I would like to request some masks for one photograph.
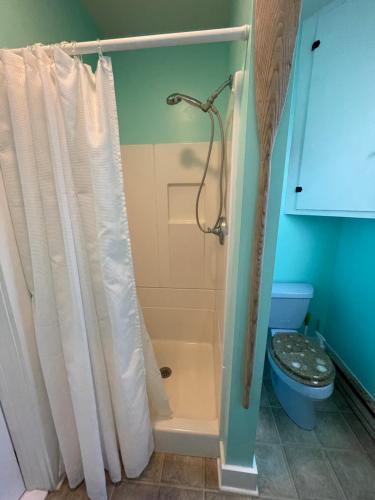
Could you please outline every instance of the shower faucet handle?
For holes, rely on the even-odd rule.
[[[217,224],[211,231],[211,233],[215,234],[219,238],[219,242],[222,246],[224,243],[225,236],[228,234],[228,227],[226,218],[223,216],[221,216]]]

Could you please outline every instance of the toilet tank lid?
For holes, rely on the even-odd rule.
[[[296,299],[313,298],[313,285],[306,283],[278,283],[274,282],[272,286],[272,298],[286,298],[290,299],[294,298]]]

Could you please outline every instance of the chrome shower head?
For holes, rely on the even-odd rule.
[[[214,102],[226,87],[232,87],[232,76],[230,75],[228,79],[220,85],[210,97],[204,103],[197,99],[188,95],[180,93],[173,93],[167,97],[166,102],[169,105],[175,105],[183,101],[184,101],[191,105],[199,108],[204,112],[212,111],[217,115],[217,109],[214,105]]]
[[[175,105],[181,102],[182,100],[179,94],[178,93],[174,93],[174,94],[169,95],[166,100],[166,103],[169,105]]]
[[[178,93],[173,93],[167,97],[166,101],[168,105],[175,105],[183,101],[184,101],[191,105],[196,107],[201,108],[202,104],[202,102],[197,99],[187,95]]]

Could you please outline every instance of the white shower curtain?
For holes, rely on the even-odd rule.
[[[106,499],[105,468],[114,482],[121,479],[121,458],[128,477],[137,477],[146,465],[153,449],[150,410],[159,415],[170,416],[170,409],[137,300],[123,188],[117,117],[111,60],[100,56],[95,73],[78,58],[71,58],[58,47],[33,46],[20,54],[5,50],[0,51],[0,164],[13,226],[27,284],[32,297],[37,349],[63,461],[70,486],[77,486],[85,477],[88,494],[92,500]]]

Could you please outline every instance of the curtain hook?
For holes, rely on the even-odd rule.
[[[56,44],[51,43],[47,45],[48,53],[49,56],[51,60],[55,61],[54,49],[56,46]]]
[[[98,46],[98,50],[99,58],[103,58],[104,56],[103,57],[103,52],[101,42],[101,41],[98,37],[97,42]]]
[[[77,52],[77,41],[75,40],[71,42],[72,46],[72,56],[76,61],[77,59],[82,62],[83,62],[82,59],[81,54],[80,56]]]

